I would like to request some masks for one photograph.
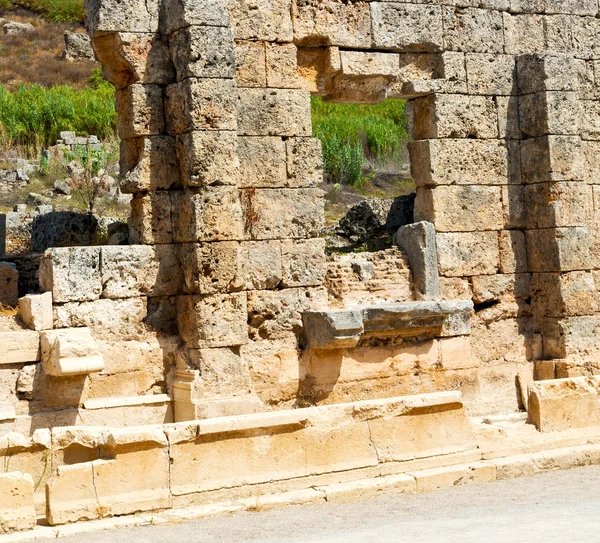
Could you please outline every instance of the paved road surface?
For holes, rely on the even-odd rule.
[[[251,513],[245,512],[165,526],[126,528],[116,530],[71,536],[59,540],[64,543],[192,543],[199,542],[312,543],[461,542],[506,543],[559,542],[600,542],[600,467],[586,467],[568,471],[547,473],[533,477],[462,486],[421,495],[385,496],[348,504],[328,504],[289,507],[272,511]]]

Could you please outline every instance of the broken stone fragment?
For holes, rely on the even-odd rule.
[[[29,294],[24,297],[19,299],[19,304],[20,314],[23,321],[31,330],[43,330],[52,329],[53,325],[52,300],[52,292],[47,292],[39,295]]]
[[[50,330],[41,333],[41,342],[42,362],[44,370],[48,375],[58,377],[76,375],[82,375],[102,371],[104,367],[104,361],[89,328],[72,328],[68,329]]]

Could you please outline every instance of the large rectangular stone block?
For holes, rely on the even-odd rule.
[[[552,272],[580,270],[588,269],[591,257],[590,250],[590,240],[589,230],[584,227],[571,227],[569,228],[551,228],[536,230],[529,230],[525,231],[528,254],[528,258],[531,271],[536,272]]]
[[[571,55],[552,54],[544,55],[524,55],[517,58],[517,68],[519,91],[521,95],[552,91],[578,91],[585,68],[584,61],[575,58]]]
[[[453,7],[445,7],[443,10],[444,48],[458,51],[484,53],[504,53],[504,39],[502,14],[497,11],[481,9],[457,9]]]
[[[292,2],[292,12],[294,32],[294,41],[309,47],[321,45],[325,43],[343,47],[356,48],[371,48],[371,10],[373,5],[362,1],[349,4],[342,3],[331,0],[321,0],[317,2]],[[339,24],[340,19],[346,22],[343,24]]]
[[[173,81],[174,73],[173,65],[169,56],[168,40],[155,33],[123,32],[116,32],[94,36],[93,45],[96,59],[103,64],[103,76],[118,89],[123,89],[134,83],[164,85]]]
[[[303,329],[302,316],[303,312],[309,309],[316,304],[322,304],[326,299],[326,292],[322,289],[291,288],[275,291],[253,291],[248,293],[248,328],[250,336],[253,340],[268,339],[285,339],[298,332]]]
[[[489,275],[497,273],[499,261],[498,232],[472,232],[470,233],[440,233],[436,236],[440,274],[449,277],[455,277],[479,275]]]
[[[121,140],[120,149],[120,169],[122,176],[120,184],[120,188],[123,193],[131,193],[147,191],[165,190],[178,185],[180,181],[180,172],[177,158],[174,138],[166,136],[151,136]]]
[[[288,186],[293,187],[318,187],[323,181],[323,158],[321,141],[317,138],[287,138],[286,144]]]
[[[566,379],[554,379],[543,381],[533,381],[528,386],[528,417],[530,422],[534,423],[540,432],[548,432],[600,425],[600,399],[598,395],[598,384],[596,380],[583,377]]]
[[[289,238],[294,239],[319,237],[324,225],[324,215],[323,192],[319,189],[308,189],[263,189],[242,191],[242,202],[246,231],[255,239],[282,239]],[[294,217],[294,221],[290,221],[290,217]]]
[[[372,32],[372,47],[376,49],[389,49],[404,52],[421,52],[440,51],[444,49],[442,11],[442,7],[433,5],[386,2],[373,2],[371,6]]]
[[[137,244],[169,244],[173,242],[173,229],[171,215],[172,210],[170,193],[166,191],[155,191],[148,194],[137,193],[131,201],[131,213],[128,220],[130,241]]]
[[[147,295],[154,296],[168,296],[180,293],[182,286],[182,274],[175,250],[175,246],[170,244],[153,246],[138,245],[102,247],[100,260],[103,286],[102,298],[127,298]]]
[[[98,0],[91,0],[86,6],[86,28],[89,35],[93,37],[97,34],[122,31],[137,32],[154,32],[158,29],[159,11],[159,2],[155,0],[148,2],[144,0],[136,0],[130,3],[123,3],[113,0],[106,2]]]
[[[283,136],[310,136],[312,132],[310,108],[310,96],[309,91],[288,89],[264,89],[240,88],[237,115],[239,127],[238,133],[242,135]]]
[[[575,181],[582,180],[584,175],[584,164],[581,140],[575,136],[544,136],[546,137],[528,139],[521,142],[521,158],[522,178],[524,183],[532,183],[554,181]]]
[[[213,294],[219,292],[226,292],[240,289],[240,272],[239,243],[235,241],[197,244],[193,243],[183,243],[178,248],[178,253],[184,278],[184,289],[186,293],[195,294]]]
[[[286,88],[295,89],[304,88],[304,84],[298,74],[297,57],[297,47],[293,44],[266,43],[266,76],[267,86],[271,88]]]
[[[417,186],[453,185],[476,185],[480,184],[495,185],[504,185],[509,183],[509,159],[507,147],[504,141],[500,140],[448,139],[444,140],[426,140],[413,142],[409,144],[412,174]]]
[[[327,263],[325,253],[325,240],[320,238],[305,240],[282,240],[281,245],[282,270],[282,286],[286,288],[305,286],[317,286],[322,284],[326,271]]]
[[[600,142],[590,141],[584,141],[582,143],[584,162],[584,174],[583,178],[586,183],[594,185],[595,184],[600,184]]]
[[[165,34],[170,34],[182,28],[193,25],[224,27],[229,26],[229,18],[227,12],[227,2],[223,0],[176,0],[169,3],[169,7],[161,15],[161,31]]]
[[[276,288],[281,281],[282,276],[281,249],[279,241],[266,241],[264,242],[218,242],[201,244],[191,243],[182,244],[178,250],[185,280],[185,292],[196,294],[209,294],[240,290],[267,289]]]
[[[144,321],[148,315],[148,298],[137,297],[139,298],[113,299],[104,298],[99,300],[84,302],[71,302],[54,306],[54,324],[56,328],[89,327],[92,331],[95,339],[116,340],[139,340],[147,335],[147,330]]]
[[[600,33],[600,21],[595,17],[572,17],[572,42],[576,57],[584,59],[595,59],[599,58],[600,52],[600,41],[598,37]]]
[[[225,347],[242,345],[248,342],[248,331],[247,322],[248,318],[246,293],[237,293],[233,294],[217,294],[209,296],[179,296],[177,302],[179,330],[187,346],[191,348],[204,348]]]
[[[524,137],[539,137],[549,135],[578,135],[582,109],[577,92],[550,91],[525,95],[519,98],[519,126]]]
[[[200,187],[210,185],[234,185],[238,183],[239,163],[237,151],[237,134],[232,131],[220,131],[206,130],[204,131],[193,131],[177,137],[177,153],[181,167],[181,175],[184,187]]]
[[[231,29],[226,27],[204,26],[193,25],[183,28],[170,35],[170,52],[177,76],[178,81],[187,78],[220,78],[229,79],[234,77],[235,71],[233,36]]]
[[[504,274],[520,273],[528,271],[527,252],[525,242],[525,237],[523,232],[519,230],[503,230],[499,232],[499,248],[500,264],[499,271]]]
[[[273,42],[293,42],[293,35],[291,13],[291,0],[260,0],[254,3],[247,0],[228,0],[228,11],[231,21],[231,26],[236,39]]]
[[[541,328],[543,339],[543,353],[545,359],[562,359],[573,356],[597,356],[598,348],[597,338],[600,333],[600,319],[596,316],[577,316],[573,317],[554,318],[550,317],[542,319]]]
[[[0,473],[0,532],[7,532],[33,529],[36,525],[37,517],[34,505],[34,482],[31,475],[15,471],[10,472]]]
[[[5,332],[0,332],[0,351],[3,355],[0,359],[0,365],[5,364],[14,364],[39,361],[40,355],[40,345],[39,334],[37,331],[23,330],[25,331]]]
[[[499,230],[503,228],[504,222],[501,186],[487,186],[467,185],[465,186],[440,186],[433,188],[418,187],[417,192],[417,197],[415,201],[415,220],[420,221],[425,220],[434,224],[438,232],[466,232],[488,230]]]
[[[510,55],[504,55],[484,53],[466,53],[465,58],[468,90],[470,94],[475,94],[501,96],[502,95],[508,96],[518,94],[515,75],[516,69],[515,57]]]
[[[69,248],[54,248],[47,250],[40,262],[39,280],[42,291],[52,291],[54,302],[61,302],[95,300],[99,298],[102,291],[100,264],[100,247],[73,247]]]
[[[165,100],[166,126],[169,134],[176,135],[196,130],[230,130],[235,131],[237,127],[236,113],[237,93],[234,81],[230,79],[207,79],[189,78],[167,87]]]
[[[445,94],[433,94],[422,98],[418,98],[410,102],[412,122],[412,135],[413,139],[460,138],[498,139],[498,114],[495,101],[492,97]]]
[[[505,53],[512,55],[518,55],[538,53],[545,50],[545,43],[543,16],[536,14],[520,14],[512,15],[508,13],[503,13],[503,18],[505,42]]]
[[[563,273],[537,273],[533,275],[533,287],[536,298],[537,311],[545,317],[581,316],[595,314],[598,309],[598,303],[593,275],[592,272],[580,271]]]
[[[281,137],[259,136],[239,136],[237,153],[240,161],[240,173],[239,186],[244,187],[267,187],[274,188],[287,186],[286,159],[286,144]]]
[[[235,79],[238,88],[245,87],[267,87],[266,70],[266,52],[265,43],[242,40],[235,40],[235,66],[236,70]]]
[[[536,183],[525,186],[525,193],[527,228],[531,229],[540,228],[568,227],[575,226],[587,226],[591,217],[592,203],[592,192],[590,186],[583,182],[557,182],[555,183]]]
[[[171,196],[173,207],[172,215],[173,219],[173,239],[178,242],[239,240],[243,238],[243,218],[238,191],[235,187],[221,186],[202,187],[198,192],[186,191],[172,191]]]
[[[158,85],[150,85],[134,84],[124,89],[117,90],[115,95],[117,112],[119,117],[119,138],[126,139],[141,136],[159,135],[163,132],[165,124],[163,101],[163,87]]]
[[[598,100],[583,100],[581,104],[583,112],[581,119],[581,137],[585,140],[600,140],[600,105]]]

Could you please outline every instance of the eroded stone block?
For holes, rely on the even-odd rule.
[[[321,141],[317,138],[288,138],[286,144],[288,186],[293,187],[312,187],[319,186],[323,180],[323,161]]]
[[[390,49],[405,52],[422,52],[439,51],[443,49],[443,34],[442,7],[433,5],[383,2],[376,2],[371,4],[371,11],[373,39],[372,46],[378,49]]]
[[[41,260],[39,274],[40,286],[43,291],[52,291],[53,302],[64,302],[94,300],[99,298],[102,290],[100,267],[100,247],[73,247],[71,248],[53,248],[47,250]]]
[[[452,277],[495,274],[499,265],[499,257],[498,236],[497,232],[472,232],[468,233],[440,233],[436,236],[440,274]]]
[[[493,139],[498,138],[498,115],[495,102],[492,97],[445,94],[434,94],[410,102],[412,109],[412,135],[414,139],[459,138]]]
[[[117,112],[119,117],[119,138],[124,139],[140,136],[151,136],[160,134],[164,131],[165,121],[163,111],[163,87],[158,85],[150,85],[134,84],[124,89],[117,90],[115,95]]]
[[[0,359],[0,365],[5,364],[13,364],[38,361],[40,357],[40,346],[39,333],[35,331],[28,331],[4,332],[0,332],[0,351],[3,355]]]
[[[413,277],[414,289],[419,299],[438,299],[440,295],[439,274],[435,226],[431,223],[423,221],[401,227],[395,237],[395,242],[407,253]]]
[[[281,242],[282,276],[282,286],[286,288],[305,286],[317,286],[322,284],[325,275],[327,263],[325,253],[325,240],[320,238],[306,240],[284,240]]]
[[[557,431],[590,426],[600,425],[600,401],[598,397],[598,381],[582,377],[569,379],[556,379],[541,381],[533,381],[528,386],[528,411],[529,421],[534,423],[539,431],[544,432]]]
[[[310,47],[327,43],[337,46],[367,48],[371,46],[371,20],[369,3],[361,1],[348,4],[327,0],[300,2],[293,0],[292,9],[294,40],[306,47]],[[341,19],[346,24],[338,24]]]
[[[217,294],[209,296],[179,296],[177,300],[179,329],[183,339],[190,348],[208,348],[238,346],[248,342],[247,315],[247,304],[246,293],[237,293],[233,294]]]
[[[250,2],[246,0],[228,0],[228,12],[231,19],[231,26],[236,39],[275,42],[293,42],[291,11],[291,0],[260,0],[256,2]]]
[[[82,375],[102,371],[104,367],[104,360],[92,336],[89,328],[67,328],[67,329],[43,331],[40,336],[41,346],[41,359],[45,373],[52,376],[61,377],[76,375]]]
[[[227,12],[227,2],[220,0],[176,0],[169,3],[169,8],[164,10],[164,16],[161,21],[161,29],[167,34],[171,34],[179,29],[191,25],[212,26],[229,27],[229,18]]]
[[[580,120],[582,116],[582,108],[577,92],[551,91],[549,92],[540,92],[519,97],[519,126],[524,137],[540,137],[548,135],[577,135],[579,131]]]
[[[226,27],[204,26],[193,25],[183,28],[172,34],[170,38],[170,47],[171,57],[179,80],[189,77],[206,78],[233,78],[235,74],[235,67],[233,37],[231,29]]]
[[[130,242],[136,244],[169,244],[173,242],[172,210],[170,193],[166,191],[155,191],[148,194],[137,193],[131,201],[131,213],[128,220],[129,228]]]
[[[233,131],[237,130],[236,112],[237,94],[234,81],[230,79],[208,79],[188,78],[167,87],[165,104],[166,124],[169,134],[176,135],[196,130],[216,130]]]
[[[433,188],[418,187],[414,213],[416,220],[426,220],[435,224],[438,232],[473,232],[487,230],[499,230],[503,228],[504,220],[501,193],[501,187],[495,186],[487,186],[468,185],[464,186],[440,186]]]
[[[102,248],[100,261],[101,267],[103,288],[102,297],[109,298],[128,298],[146,295],[157,296],[167,296],[180,293],[182,285],[182,276],[174,245],[158,245],[154,247],[142,245],[130,245],[128,246],[107,246]]]
[[[588,229],[584,227],[573,227],[569,228],[553,228],[525,231],[529,265],[532,272],[543,272],[580,270],[588,268],[591,257],[589,233]]]
[[[34,505],[34,482],[31,475],[15,471],[0,474],[0,531],[5,532],[26,530],[35,528],[37,517]]]
[[[268,187],[272,188],[283,187],[287,185],[286,163],[286,144],[281,137],[258,136],[242,136],[238,138],[238,147],[237,151],[240,162],[240,187]]]
[[[173,237],[176,242],[243,240],[243,218],[238,191],[235,187],[221,186],[210,186],[195,191],[171,192],[173,228]]]
[[[170,188],[178,185],[180,178],[179,164],[177,158],[174,138],[165,136],[153,136],[149,137],[135,138],[120,141],[120,167],[123,175],[120,184],[120,188],[123,193],[132,193],[146,191],[153,191]]]
[[[51,329],[53,326],[52,298],[52,292],[47,292],[39,295],[33,294],[29,294],[24,297],[19,299],[19,303],[20,315],[24,323],[31,329],[36,331]]]
[[[0,303],[10,307],[17,307],[19,298],[18,295],[18,281],[19,275],[16,266],[10,263],[0,262]]]
[[[237,119],[239,126],[238,133],[242,135],[260,135],[267,136],[271,135],[288,136],[310,136],[312,132],[310,109],[310,96],[309,91],[289,89],[264,89],[243,88],[239,90],[239,100],[237,106]]]
[[[200,187],[210,185],[234,185],[238,183],[239,162],[236,150],[238,141],[235,131],[218,131],[206,130],[204,131],[194,131],[177,137],[177,154],[181,168],[181,176],[185,187]]]
[[[521,142],[521,156],[522,178],[525,183],[530,183],[554,181],[571,181],[582,180],[584,175],[584,164],[582,148],[582,143],[579,137],[573,136],[547,136],[528,139]]]
[[[426,140],[409,143],[412,174],[417,186],[457,184],[477,184],[506,185],[509,172],[509,159],[506,144],[501,140],[447,139],[442,140]]]

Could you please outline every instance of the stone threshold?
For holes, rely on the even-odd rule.
[[[57,538],[82,533],[87,533],[135,526],[162,525],[242,511],[262,511],[290,505],[304,505],[326,502],[345,502],[359,500],[385,494],[423,493],[449,487],[476,482],[488,482],[533,475],[546,471],[564,470],[579,467],[600,464],[600,428],[596,428],[595,436],[580,436],[579,441],[598,441],[598,443],[588,443],[507,456],[486,460],[465,460],[465,454],[435,458],[443,465],[363,478],[359,477],[341,482],[277,492],[229,500],[223,499],[202,505],[144,513],[140,513],[51,527],[42,525],[28,531],[0,535],[0,543],[13,543],[44,538]],[[256,485],[258,490],[267,485]]]
[[[172,399],[166,394],[153,394],[155,395],[132,396],[96,398],[87,400],[83,402],[83,408],[87,410],[92,410],[114,408],[119,407],[136,406],[158,404],[168,403]]]

